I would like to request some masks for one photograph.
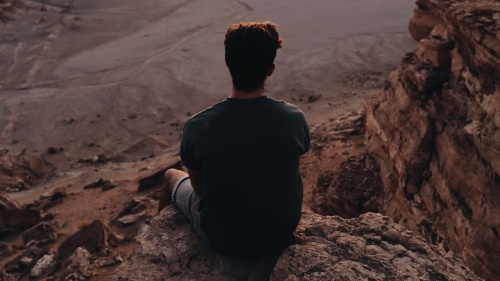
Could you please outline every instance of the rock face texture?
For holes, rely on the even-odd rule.
[[[170,205],[153,219],[147,232],[138,238],[134,249],[128,259],[119,267],[111,280],[294,280],[482,280],[465,267],[461,261],[433,246],[429,246],[423,239],[379,214],[368,213],[354,219],[343,219],[337,216],[320,216],[309,210],[304,210],[301,222],[295,234],[298,243],[287,248],[276,263],[277,255],[273,255],[260,261],[248,261],[220,255],[201,242],[190,228],[186,219]]]
[[[269,258],[259,262],[255,262],[219,255],[201,241],[190,227],[189,221],[172,206],[167,206],[161,213],[152,220],[148,229],[145,233],[137,238],[134,249],[128,258],[117,270],[111,279],[115,281],[136,280],[258,280],[267,280],[277,256]]]
[[[353,219],[343,219],[337,216],[320,216],[311,212],[304,212],[299,226],[295,234],[298,244],[288,247],[278,261],[271,275],[270,280],[480,280],[459,260],[441,250],[436,247],[430,246],[420,237],[401,226],[394,223],[390,218],[377,213],[367,213]]]
[[[420,233],[430,242],[455,253],[478,274],[489,280],[500,280],[500,269],[498,262],[500,253],[500,1],[459,1],[419,0],[410,27],[411,35],[419,41],[417,49],[405,56],[399,68],[390,75],[381,94],[367,99],[365,106],[367,115],[366,136],[369,153],[375,158],[379,165],[384,187],[384,201],[380,211],[411,230]]]

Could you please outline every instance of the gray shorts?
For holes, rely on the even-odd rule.
[[[202,197],[194,192],[189,177],[185,177],[176,182],[172,194],[172,204],[176,207],[187,217],[195,231],[204,242],[210,245],[211,244],[208,238],[202,228],[201,223],[201,217],[200,204]]]

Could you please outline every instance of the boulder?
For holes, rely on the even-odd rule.
[[[47,174],[51,169],[50,165],[44,160],[43,156],[38,153],[32,152],[24,149],[19,153],[15,154],[11,153],[8,149],[0,147],[0,182],[3,182],[0,186],[0,191],[17,191],[27,189],[39,179]]]
[[[64,260],[71,256],[78,247],[83,247],[90,252],[100,256],[107,256],[111,247],[117,243],[118,239],[114,233],[103,223],[99,220],[94,220],[92,223],[85,226],[69,237],[60,244],[58,248],[58,253],[59,259]]]
[[[165,208],[161,213],[152,220],[147,231],[138,237],[132,252],[122,265],[120,265],[111,279],[116,281],[135,280],[242,280],[267,280],[277,257],[271,256],[259,262],[233,258],[219,254],[201,241],[190,227],[189,221],[171,205]]]
[[[338,171],[334,175],[331,183],[326,190],[326,214],[334,214],[346,218],[356,217],[367,212],[378,212],[380,207],[383,196],[382,180],[380,178],[378,166],[371,156],[365,153],[361,155],[352,156],[344,162],[340,164]]]
[[[25,230],[39,223],[42,219],[39,211],[22,208],[16,201],[12,199],[6,194],[0,192],[0,235],[5,232]]]
[[[159,215],[152,220],[148,231],[138,237],[134,249],[128,258],[117,270],[110,280],[139,280],[269,280],[330,280],[481,280],[453,255],[433,246],[429,246],[423,239],[395,223],[388,218],[379,214],[369,213],[354,219],[343,219],[337,216],[320,216],[305,208],[300,224],[295,233],[297,244],[289,246],[283,253],[274,253],[261,260],[245,260],[219,254],[201,241],[189,226],[189,222],[173,206],[167,206]]]
[[[349,219],[344,219],[337,216],[320,216],[307,210],[302,214],[302,219],[295,233],[298,243],[287,248],[277,262],[269,280],[408,280],[481,280],[458,259],[451,254],[433,246],[429,246],[424,239],[392,221],[390,218],[376,213],[366,213],[357,218]]]

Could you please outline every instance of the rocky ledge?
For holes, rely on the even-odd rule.
[[[366,100],[366,139],[368,151],[380,166],[384,197],[379,211],[412,230],[423,235],[428,242],[452,251],[479,275],[489,280],[500,280],[500,268],[497,263],[500,256],[500,44],[500,2],[491,0],[464,1],[418,0],[410,25],[410,34],[419,42],[415,52],[405,55],[399,68],[390,75],[381,94]]]
[[[134,250],[111,278],[116,281],[135,280],[294,280],[481,280],[458,259],[435,246],[430,246],[419,236],[396,224],[388,217],[374,213],[366,213],[357,218],[345,219],[335,216],[320,216],[307,209],[303,212],[301,221],[295,233],[296,244],[289,246],[280,256],[275,254],[259,261],[251,261],[229,257],[218,254],[199,240],[182,214],[169,206],[153,219],[147,232],[137,238]]]

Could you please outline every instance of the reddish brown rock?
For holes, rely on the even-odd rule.
[[[295,233],[298,243],[287,248],[277,262],[269,280],[423,280],[481,280],[471,271],[465,267],[462,261],[434,246],[430,246],[419,236],[396,224],[388,217],[373,213],[367,213],[353,219],[343,219],[337,216],[320,216],[307,210],[302,215],[302,219]]]
[[[326,214],[334,214],[346,218],[352,218],[367,212],[378,212],[383,196],[383,186],[379,174],[379,170],[377,164],[369,154],[350,157],[347,161],[343,162],[334,177],[326,192]]]
[[[295,234],[298,243],[287,248],[278,260],[277,255],[272,255],[259,261],[248,261],[219,254],[201,242],[191,228],[187,220],[171,206],[167,206],[158,216],[153,219],[147,232],[138,237],[133,251],[128,258],[116,271],[110,280],[227,280],[275,280],[400,280],[482,280],[476,276],[458,259],[451,254],[428,244],[420,237],[379,214],[369,213],[355,219],[346,220],[336,216],[320,216],[307,209],[303,212],[301,222]]]
[[[46,194],[42,194],[39,198],[39,199],[32,203],[26,205],[26,208],[32,210],[40,211],[44,211],[54,206],[62,201],[67,196],[65,187],[59,187],[51,191]]]
[[[2,269],[2,270],[15,276],[19,276],[21,274],[25,272],[29,272],[36,264],[39,259],[45,255],[49,250],[40,248],[34,246],[25,250],[20,254],[12,261],[6,264]]]
[[[83,247],[92,253],[102,256],[107,256],[110,248],[117,240],[116,235],[110,231],[108,227],[99,220],[95,220],[90,224],[85,226],[61,243],[58,250],[59,259],[64,260],[71,256],[78,247]]]
[[[42,222],[37,225],[27,230],[21,234],[22,239],[25,244],[27,244],[31,241],[35,241],[36,245],[41,246],[39,245],[44,245],[55,242],[55,231],[52,225],[46,222]]]
[[[422,6],[422,8],[416,8],[413,12],[409,25],[409,31],[412,37],[417,41],[428,37],[432,31],[434,27],[440,23],[440,18],[437,16],[430,10],[426,7]],[[424,2],[422,1],[416,1],[419,2]]]
[[[500,2],[491,0],[469,1],[420,0],[416,2],[420,10],[433,15],[438,19],[429,37],[421,40],[415,52],[407,55],[399,68],[390,75],[381,94],[366,99],[367,125],[366,141],[369,152],[377,161],[380,166],[385,196],[381,211],[410,229],[420,233],[430,242],[455,253],[479,275],[489,280],[500,280],[500,268],[497,261],[500,257],[500,127],[500,16]]]
[[[39,179],[48,173],[51,169],[49,164],[43,159],[42,155],[32,152],[24,150],[17,154],[12,154],[8,149],[0,148],[0,182],[2,183],[0,186],[0,191],[17,191],[29,188],[33,184]]]
[[[0,192],[0,234],[6,232],[13,231],[24,230],[33,226],[39,223],[42,219],[39,211],[26,209],[27,208],[21,208],[17,202],[13,200],[7,195]]]

